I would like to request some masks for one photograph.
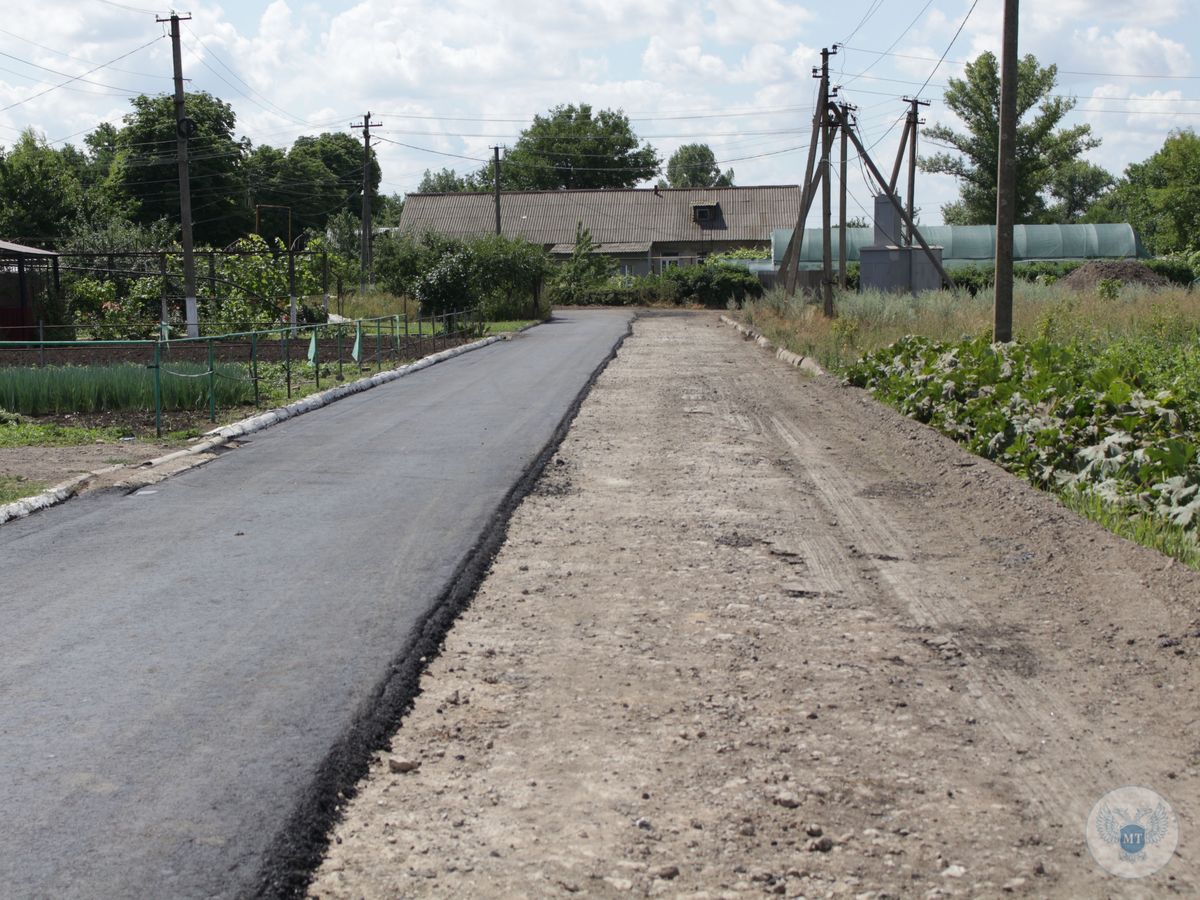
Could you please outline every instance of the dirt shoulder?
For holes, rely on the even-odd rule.
[[[1187,896],[1198,894],[1196,822],[1200,799],[1196,657],[1200,654],[1200,576],[1081,520],[1047,497],[852,389],[789,369],[706,314],[644,317],[596,385],[546,475],[517,511],[492,571],[430,665],[414,708],[345,811],[310,893],[313,897],[678,896]],[[1179,818],[1180,844],[1166,868],[1148,879],[1124,882],[1095,866],[1083,839],[1088,812],[1107,790],[1142,784],[1167,797]]]

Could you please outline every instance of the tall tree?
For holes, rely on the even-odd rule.
[[[962,133],[942,124],[924,130],[925,139],[954,151],[923,158],[919,162],[924,172],[952,174],[959,179],[960,200],[942,207],[947,224],[983,224],[995,221],[999,130],[999,67],[995,55],[987,51],[965,66],[965,79],[950,78],[944,97],[946,104],[967,127]],[[1046,200],[1055,172],[1077,160],[1082,153],[1099,145],[1100,140],[1092,135],[1089,124],[1060,128],[1060,123],[1075,105],[1074,99],[1051,96],[1058,75],[1055,64],[1042,68],[1032,54],[1019,60],[1017,98],[1018,126],[1016,157],[1017,189],[1015,207],[1016,222],[1040,222],[1046,214]]]
[[[456,193],[475,189],[469,176],[461,177],[452,169],[444,168],[435,173],[428,169],[425,170],[417,189],[417,193]]]
[[[351,212],[360,217],[362,212],[363,144],[353,136],[344,132],[326,132],[315,137],[305,136],[297,138],[288,154],[289,160],[318,159],[331,180],[330,185],[319,201],[327,208],[340,202],[348,203]],[[378,190],[381,179],[381,169],[373,147],[370,151],[369,177],[372,199],[372,213],[378,212],[382,201]]]
[[[589,104],[555,106],[546,116],[536,115],[530,127],[524,130],[515,145],[507,154],[501,169],[502,186],[507,189],[538,190],[569,188],[626,188],[650,179],[658,172],[661,162],[653,146],[641,143],[623,111],[601,110],[594,114]],[[491,164],[475,176],[476,183],[491,185]]]
[[[1075,160],[1054,171],[1048,189],[1049,195],[1057,201],[1048,208],[1046,219],[1050,223],[1067,224],[1077,223],[1093,204],[1115,184],[1113,176],[1105,169],[1083,160]]]
[[[1083,218],[1090,222],[1129,222],[1152,253],[1166,253],[1183,250],[1200,249],[1200,138],[1193,129],[1172,131],[1159,150],[1143,162],[1130,164],[1115,188],[1096,203]]]
[[[186,94],[187,115],[196,123],[196,132],[189,142],[189,164],[195,240],[222,247],[248,232],[253,223],[253,210],[248,205],[242,168],[250,147],[248,140],[235,138],[236,117],[230,105],[204,92]],[[130,99],[134,110],[126,115],[117,139],[116,167],[122,188],[136,204],[135,222],[148,224],[164,217],[177,222],[180,214],[176,159],[176,125],[173,98],[168,95],[151,96],[141,95]]]
[[[733,186],[734,172],[731,168],[722,174],[717,163],[714,153],[708,145],[703,143],[683,144],[670,158],[667,167],[667,175],[668,185],[673,188],[706,187],[722,187]]]
[[[67,154],[49,147],[44,136],[30,128],[25,130],[10,151],[0,155],[0,233],[7,239],[54,247],[63,241],[83,195],[76,165],[77,150]]]

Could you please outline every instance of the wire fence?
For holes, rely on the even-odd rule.
[[[0,340],[0,408],[32,415],[122,409],[154,409],[156,435],[162,435],[164,409],[207,409],[210,421],[216,422],[218,408],[251,403],[260,408],[266,399],[293,399],[368,370],[379,370],[463,343],[483,334],[484,324],[477,310],[462,310],[435,316],[399,315],[227,333],[193,338],[174,336],[170,327],[159,324],[157,340]]]

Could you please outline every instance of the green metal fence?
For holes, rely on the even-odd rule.
[[[201,392],[183,391],[181,395],[206,402],[209,419],[216,422],[219,397],[239,394],[221,382],[241,382],[252,394],[255,407],[262,406],[264,371],[268,366],[288,398],[322,388],[323,383],[344,381],[350,368],[352,375],[368,369],[380,370],[403,361],[417,359],[483,334],[483,323],[475,310],[464,310],[437,316],[415,317],[401,315],[205,336],[197,338],[176,337],[163,325],[158,340],[0,341],[0,370],[73,368],[89,364],[98,369],[120,365],[148,370],[153,394],[145,400],[154,407],[156,434],[163,434],[164,386],[188,381],[204,386]],[[0,408],[5,405],[0,391]]]

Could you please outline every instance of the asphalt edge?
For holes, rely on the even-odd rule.
[[[776,358],[792,366],[800,368],[815,374],[824,375],[828,374],[826,370],[811,357],[806,357],[783,348],[777,347],[761,333],[722,314],[719,319],[725,324],[732,327],[740,333],[748,340],[752,340],[757,344],[767,350],[774,350]]]
[[[283,407],[267,411],[207,432],[201,442],[183,449],[148,460],[136,466],[116,465],[81,474],[51,487],[35,495],[0,506],[0,525],[62,503],[77,495],[94,479],[125,469],[142,471],[192,458],[197,466],[212,459],[204,456],[222,448],[242,437],[265,429],[297,416],[310,412],[352,395],[398,379],[454,357],[509,339],[510,334],[492,336],[467,344],[441,351],[404,366],[321,391]],[[534,326],[525,326],[515,334]]]
[[[305,897],[316,870],[323,860],[333,826],[340,820],[344,803],[356,794],[356,786],[367,773],[374,752],[385,749],[419,692],[420,679],[429,662],[440,654],[444,637],[471,602],[506,538],[512,514],[533,488],[562,443],[594,385],[632,333],[637,313],[628,320],[626,329],[590,375],[541,450],[502,499],[472,548],[465,554],[446,587],[414,629],[415,636],[394,656],[388,676],[375,688],[345,735],[329,751],[296,809],[276,837],[266,855],[250,897],[279,900]]]

